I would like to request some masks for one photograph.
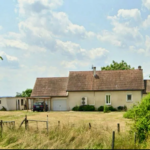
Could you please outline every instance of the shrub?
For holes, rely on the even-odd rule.
[[[95,106],[89,105],[83,105],[79,106],[79,111],[95,111]]]
[[[124,110],[124,107],[123,106],[119,106],[116,108],[120,111]]]
[[[127,111],[127,106],[124,105],[124,109],[123,107],[124,111]]]
[[[124,115],[125,118],[130,118],[134,120],[135,121],[132,128],[131,127],[131,132],[136,132],[140,143],[141,142],[142,142],[147,139],[148,135],[150,132],[150,93],[149,95],[145,96],[138,105],[134,105],[131,109],[127,111]]]
[[[3,107],[0,111],[7,111],[7,109],[3,106],[1,107]]]
[[[103,111],[104,110],[104,106],[100,106],[98,109],[98,111]]]
[[[110,112],[109,107],[106,105],[104,105],[104,109],[103,112],[105,113]]]
[[[76,106],[71,109],[74,111],[79,111],[79,106]]]
[[[108,107],[110,111],[117,111],[117,109],[112,107],[113,106],[110,106]]]

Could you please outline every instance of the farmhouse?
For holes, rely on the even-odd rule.
[[[97,71],[95,66],[92,71],[70,71],[69,77],[37,78],[31,95],[30,99],[33,99],[33,102],[38,101],[44,101],[49,105],[49,110],[58,111],[71,110],[74,106],[79,105],[93,105],[97,108],[103,105],[111,105],[116,108],[117,107],[126,105],[128,109],[134,104],[140,101],[143,96],[150,92],[150,80],[143,80],[143,71],[139,65],[138,69],[132,70],[119,70],[101,71]]]
[[[4,107],[5,108],[9,111],[14,110],[24,110],[24,105],[26,101],[26,98],[20,97],[0,97],[0,110]]]

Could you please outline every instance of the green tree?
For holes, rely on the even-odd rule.
[[[124,115],[125,118],[132,119],[134,121],[131,129],[131,132],[136,132],[137,134],[137,136],[139,140],[139,142],[142,142],[148,138],[149,135],[150,137],[150,94],[148,94],[142,98],[141,103],[140,101],[137,105],[133,105],[133,107],[127,111]]]
[[[27,90],[23,91],[22,92],[20,95],[16,95],[16,97],[30,97],[32,92],[32,89],[26,89]]]
[[[3,60],[3,59],[0,55],[0,59]]]
[[[101,67],[101,70],[128,70],[133,69],[135,68],[131,68],[131,66],[126,63],[126,62],[122,60],[122,62],[118,63],[114,61],[112,62],[113,63],[105,67]]]

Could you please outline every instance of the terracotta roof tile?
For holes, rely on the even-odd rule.
[[[143,90],[144,88],[143,75],[143,71],[138,69],[134,70],[122,70],[100,71],[96,71],[96,77],[93,77],[93,71],[71,71],[69,75],[68,85],[67,87],[67,91],[89,91],[96,90],[94,91],[101,90],[99,91],[104,90]]]
[[[52,78],[37,78],[32,92],[31,97],[42,96],[66,96],[67,94],[66,90],[68,81],[68,77],[56,77]]]

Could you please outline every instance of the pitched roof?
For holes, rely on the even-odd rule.
[[[66,90],[68,81],[68,77],[55,77],[51,78],[37,78],[32,92],[31,97],[46,96],[67,96],[67,94]]]
[[[145,94],[150,93],[150,80],[144,80],[144,86],[145,88],[143,94]]]
[[[119,70],[101,71],[96,71],[96,77],[93,77],[93,71],[71,71],[69,75],[68,85],[67,87],[67,91],[91,91],[95,90],[95,91],[121,90],[143,90],[144,88],[143,76],[143,72],[141,69],[137,69],[135,70]]]

